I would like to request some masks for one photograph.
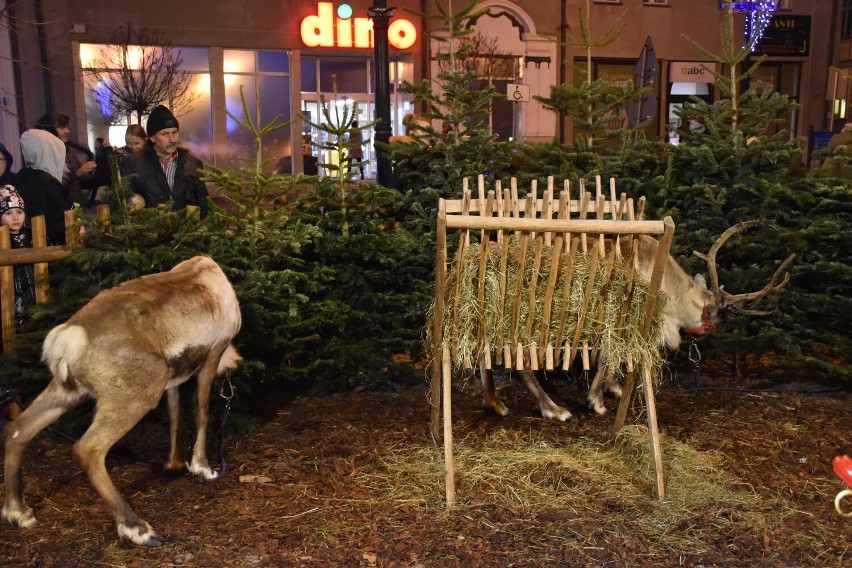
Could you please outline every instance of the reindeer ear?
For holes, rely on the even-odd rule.
[[[705,289],[707,288],[706,282],[702,274],[696,274],[694,277],[694,281],[696,285],[700,288]]]

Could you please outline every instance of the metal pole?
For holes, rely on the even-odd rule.
[[[374,0],[374,4],[368,9],[368,15],[373,21],[374,49],[374,59],[376,72],[375,93],[375,105],[378,122],[375,127],[375,139],[379,142],[388,144],[392,129],[390,107],[388,36],[388,27],[390,18],[394,15],[396,8],[388,8],[386,0]],[[377,184],[390,188],[392,181],[391,164],[383,149],[377,146],[376,150],[377,158]]]

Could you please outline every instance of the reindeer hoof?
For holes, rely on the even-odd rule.
[[[498,417],[506,417],[509,413],[509,409],[501,402],[494,405],[485,404],[485,410],[489,413]]]
[[[199,465],[188,463],[186,465],[188,472],[202,481],[213,481],[219,479],[219,472],[217,472],[208,466],[204,465]]]
[[[596,414],[600,416],[604,416],[610,413],[609,411],[603,403],[602,401],[589,399],[587,401],[587,407],[591,410]]]
[[[119,524],[117,530],[119,537],[136,545],[152,548],[162,546],[162,542],[158,538],[156,534],[150,525],[144,521],[140,521],[138,525],[133,526],[129,526],[122,523]]]
[[[0,519],[9,524],[22,528],[30,528],[36,526],[38,522],[33,513],[32,509],[28,507],[22,510],[11,510],[4,506],[0,512]]]
[[[575,420],[576,418],[571,412],[559,406],[556,406],[552,408],[543,408],[541,410],[543,418],[556,420],[564,422]]]

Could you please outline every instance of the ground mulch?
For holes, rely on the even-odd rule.
[[[218,482],[202,483],[186,477],[170,478],[157,471],[168,448],[160,423],[142,424],[121,444],[137,463],[110,459],[112,480],[138,514],[152,524],[165,540],[162,548],[144,549],[121,543],[94,490],[71,456],[70,442],[51,432],[42,433],[29,447],[25,467],[26,496],[41,524],[29,530],[0,527],[0,556],[5,566],[205,566],[336,566],[369,567],[570,566],[813,567],[852,566],[852,521],[834,512],[834,495],[846,486],[832,473],[831,461],[837,454],[852,454],[852,397],[849,392],[825,392],[804,383],[745,384],[728,379],[707,380],[692,391],[665,390],[658,395],[659,424],[667,442],[717,456],[735,491],[747,497],[742,502],[693,502],[678,524],[661,528],[648,526],[658,507],[651,487],[626,501],[593,489],[586,497],[553,507],[518,496],[520,471],[495,471],[496,487],[475,483],[459,468],[459,505],[445,508],[440,452],[430,447],[426,388],[422,385],[378,392],[369,390],[323,396],[267,396],[254,409],[254,429],[227,438],[229,472]],[[501,420],[482,412],[480,387],[473,379],[459,386],[454,396],[454,430],[460,453],[467,447],[487,452],[489,443],[508,440],[517,447],[542,443],[557,448],[564,442],[609,445],[611,419],[581,411],[585,392],[576,381],[547,380],[546,388],[580,417],[569,424],[540,420],[532,402],[518,381],[502,376],[498,388],[513,413]],[[524,474],[525,482],[547,494],[572,484],[570,479],[548,480],[547,464]],[[601,490],[623,482],[600,474]],[[210,460],[217,464],[214,430]]]

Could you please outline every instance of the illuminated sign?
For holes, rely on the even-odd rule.
[[[317,14],[308,16],[302,20],[300,32],[303,43],[308,47],[373,48],[373,21],[368,18],[352,18],[352,8],[347,4],[342,4],[337,11],[337,18],[334,17],[334,5],[329,2],[319,2]],[[391,46],[401,50],[410,48],[415,42],[417,35],[416,29],[412,22],[404,19],[395,19],[390,22],[388,29],[388,41]]]

